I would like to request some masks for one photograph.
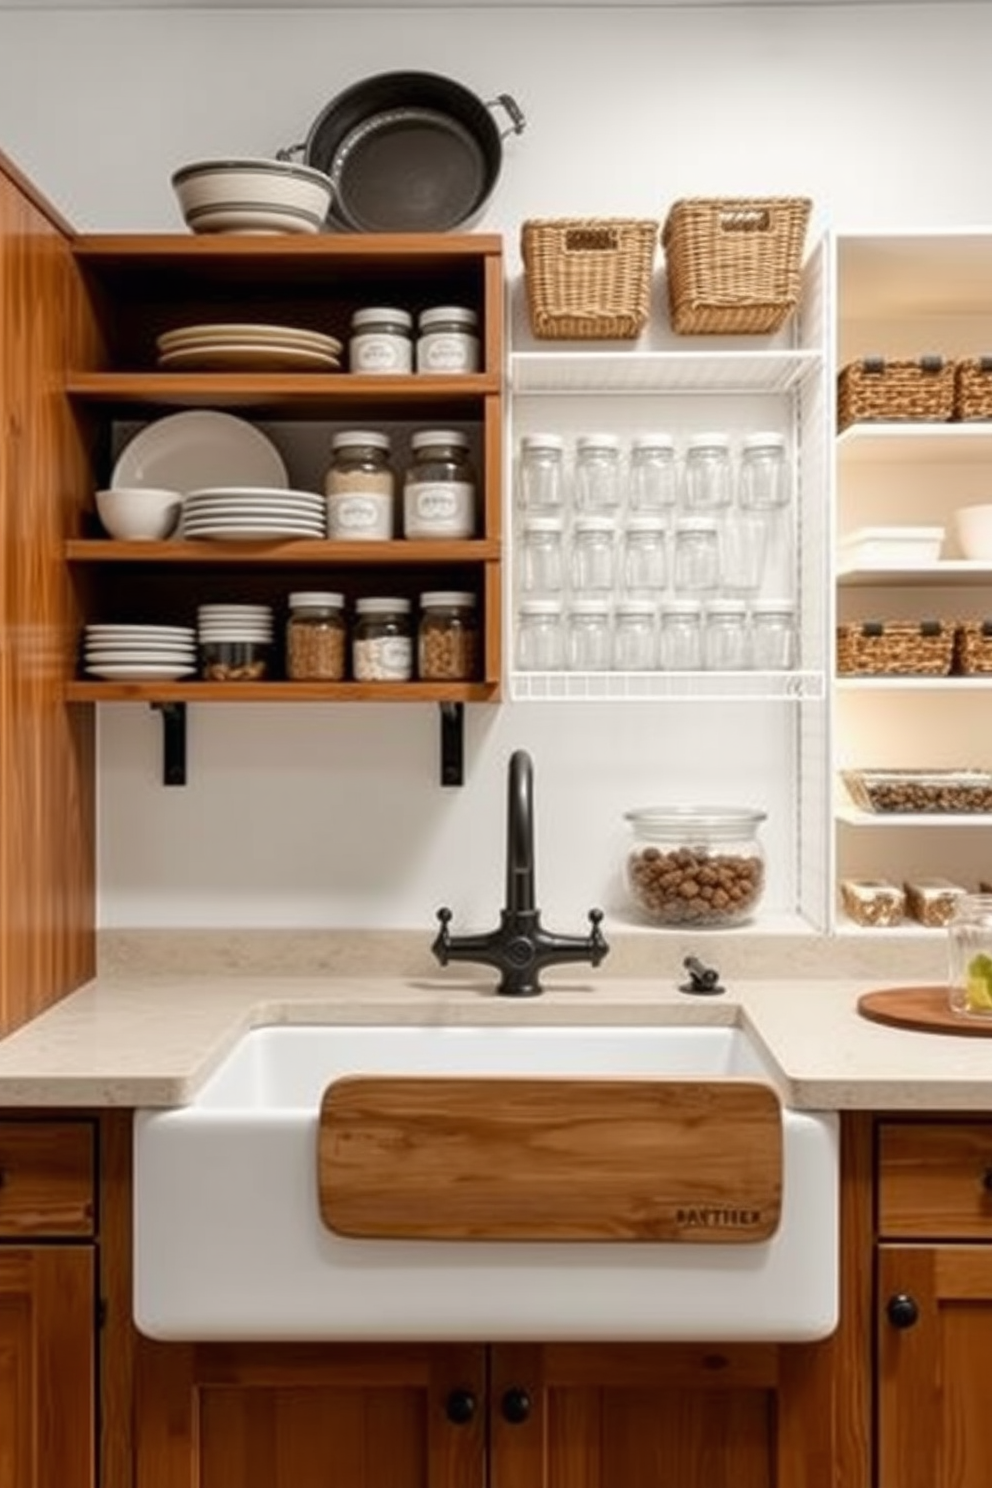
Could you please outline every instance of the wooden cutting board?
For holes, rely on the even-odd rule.
[[[781,1107],[774,1090],[760,1082],[561,1078],[412,1078],[349,1076],[331,1083],[322,1098],[318,1140],[319,1205],[324,1224],[336,1234],[349,1237],[484,1240],[754,1242],[768,1239],[780,1224],[783,1142]]]
[[[947,986],[920,986],[882,989],[862,994],[857,1003],[859,1013],[869,1020],[893,1026],[927,1032],[976,1037],[992,1037],[992,1018],[970,1017],[959,1015],[949,1010]]]

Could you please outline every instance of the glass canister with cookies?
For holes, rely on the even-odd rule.
[[[624,814],[634,838],[626,853],[624,877],[631,902],[641,916],[657,926],[702,929],[736,926],[752,919],[765,887],[765,857],[757,832],[767,814],[760,809],[727,807],[660,806],[635,809]]]

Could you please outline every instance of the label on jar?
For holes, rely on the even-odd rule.
[[[473,373],[479,368],[479,338],[463,332],[431,332],[420,335],[417,345],[417,371],[427,373]]]
[[[470,538],[474,531],[474,506],[475,490],[472,482],[409,482],[404,489],[404,530],[406,538]]]
[[[411,679],[413,664],[413,647],[411,638],[402,636],[386,636],[355,640],[353,646],[353,671],[355,679],[363,681],[394,680],[404,681]]]
[[[391,496],[363,490],[339,492],[326,496],[328,537],[333,540],[389,540],[392,535],[393,502]]]
[[[407,373],[412,370],[412,344],[406,337],[384,333],[371,333],[353,336],[349,343],[350,368],[352,372],[376,374]]]

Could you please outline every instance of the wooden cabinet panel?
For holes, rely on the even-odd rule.
[[[94,1140],[92,1126],[81,1121],[63,1123],[0,1121],[0,1238],[25,1238],[31,1236],[90,1236],[94,1230]]]
[[[89,1246],[0,1248],[0,1488],[95,1488],[94,1316],[95,1312],[93,1252]]]
[[[879,1257],[877,1373],[878,1409],[878,1488],[988,1488],[992,1467],[992,1417],[989,1410],[989,1362],[992,1358],[992,1246],[881,1246]]]
[[[992,1240],[992,1122],[956,1122],[952,1123],[930,1122],[881,1122],[878,1137],[878,1225],[881,1236],[896,1239]]]

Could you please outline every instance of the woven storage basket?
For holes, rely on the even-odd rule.
[[[924,356],[916,360],[888,360],[882,357],[867,357],[843,367],[838,376],[838,425],[841,430],[856,421],[948,421],[953,417],[955,397],[955,363],[938,356]]]
[[[954,652],[954,671],[962,675],[992,675],[992,619],[985,620],[961,622],[955,627]]]
[[[948,675],[951,669],[956,628],[951,623],[934,620],[915,622],[869,622],[842,624],[837,628],[837,670],[839,675]]]
[[[740,334],[767,333],[778,329],[800,302],[803,245],[812,202],[807,198],[747,198],[725,199],[692,198],[673,203],[661,235],[666,257],[669,315],[672,329],[682,334]]]
[[[956,364],[955,384],[954,417],[962,421],[992,419],[992,355],[959,360]]]
[[[522,226],[521,245],[531,328],[535,337],[551,339],[634,339],[641,333],[649,319],[652,271],[658,236],[658,221],[615,219],[554,219],[526,221]]]

